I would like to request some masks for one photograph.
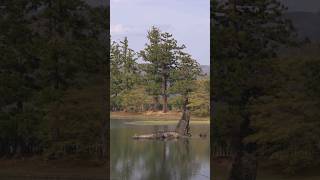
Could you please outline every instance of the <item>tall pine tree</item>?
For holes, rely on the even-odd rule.
[[[282,17],[286,8],[280,2],[273,0],[229,0],[225,1],[218,1],[212,9],[213,13],[212,42],[213,46],[213,68],[214,95],[213,99],[216,104],[214,112],[215,132],[220,132],[220,136],[228,134],[228,139],[234,148],[235,154],[229,180],[243,180],[256,179],[257,166],[256,147],[256,143],[245,143],[244,139],[254,132],[251,125],[250,103],[254,99],[264,94],[267,83],[263,78],[264,75],[268,75],[269,58],[275,57],[279,46],[288,43],[292,33],[292,27],[289,21]],[[219,116],[222,104],[226,105],[230,120],[225,116]],[[215,139],[219,137],[217,133]]]
[[[171,36],[173,35],[166,32],[161,32],[157,27],[152,27],[148,34],[147,39],[148,37],[149,42],[146,46],[144,50],[140,53],[144,61],[152,64],[151,68],[157,73],[155,74],[160,74],[161,80],[161,88],[162,92],[161,93],[163,101],[163,111],[165,114],[168,110],[168,89],[170,78],[170,73],[176,68],[177,62],[177,58],[179,54],[180,50],[184,49],[186,47],[183,45],[178,47],[177,41]],[[157,78],[159,77],[154,77]]]

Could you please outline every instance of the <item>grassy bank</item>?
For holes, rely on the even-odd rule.
[[[125,119],[147,121],[171,121],[178,120],[181,118],[182,114],[181,112],[171,111],[166,113],[160,112],[153,112],[149,111],[147,112],[140,113],[124,112],[110,112],[110,117],[113,119]],[[191,121],[210,121],[210,117],[202,117],[196,116],[191,114]]]

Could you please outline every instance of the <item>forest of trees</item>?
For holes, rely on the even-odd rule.
[[[0,157],[7,157],[11,158],[28,157],[36,155],[41,155],[48,159],[55,159],[70,155],[77,157],[107,157],[107,119],[106,115],[107,103],[107,64],[109,55],[107,51],[109,44],[109,9],[102,6],[91,7],[83,0],[5,0],[0,2],[0,110]]]
[[[186,47],[177,43],[171,34],[152,26],[147,35],[148,41],[143,50],[136,52],[129,48],[129,42],[126,37],[122,41],[109,43],[109,10],[105,7],[93,7],[81,0],[1,0],[0,5],[0,157],[16,158],[40,155],[48,159],[56,159],[66,156],[104,159],[107,155],[107,139],[108,109],[107,93],[110,87],[110,110],[115,111],[140,112],[149,111],[180,111],[188,107],[194,115],[205,116],[212,115],[211,136],[215,143],[231,146],[234,152],[229,180],[256,180],[258,166],[263,162],[285,173],[295,173],[306,169],[320,166],[320,110],[320,43],[301,43],[297,41],[294,27],[283,15],[287,8],[276,0],[211,0],[211,15],[212,19],[211,36],[212,53],[211,88],[209,77],[202,74],[200,66],[192,56],[184,51]],[[110,56],[110,72],[107,72],[109,56]],[[109,76],[111,85],[106,84]]]
[[[213,123],[211,130],[213,141],[219,144],[228,144],[233,148],[234,154],[229,180],[254,180],[257,176],[258,165],[267,165],[281,172],[292,173],[297,173],[320,165],[320,148],[319,144],[320,138],[319,104],[320,64],[320,46],[316,43],[307,44],[297,41],[295,30],[290,21],[283,16],[287,9],[280,2],[272,0],[249,0],[245,1],[237,0],[216,1],[211,0],[212,7],[211,12],[212,18],[211,37],[212,47],[211,51],[213,59],[212,68],[212,93],[211,98]]]
[[[183,51],[186,47],[183,45],[179,45],[170,33],[162,32],[158,27],[152,27],[148,32],[147,36],[148,42],[143,50],[136,52],[129,48],[129,43],[127,38],[119,42],[113,42],[111,45],[111,68],[110,74],[111,88],[110,96],[111,98],[111,111],[139,112],[150,111],[161,111],[165,113],[171,110],[180,111],[188,107],[195,115],[204,116],[209,116],[209,103],[210,87],[209,76],[202,73],[200,65],[191,55]]]

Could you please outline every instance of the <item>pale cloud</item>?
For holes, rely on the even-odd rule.
[[[112,35],[122,34],[128,32],[129,30],[130,29],[125,27],[121,24],[111,24],[110,30]]]

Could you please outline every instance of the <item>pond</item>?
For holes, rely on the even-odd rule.
[[[193,136],[189,139],[167,140],[168,141],[158,140],[135,140],[131,137],[136,134],[141,134],[152,133],[159,130],[173,130],[176,124],[170,123],[162,123],[158,124],[148,123],[138,123],[128,120],[112,119],[110,125],[110,146],[111,179],[114,180],[120,179],[133,180],[169,180],[173,179],[194,180],[206,180],[210,179],[210,153],[209,124],[199,123],[194,123],[190,125]],[[207,138],[200,138],[198,133],[207,133]]]

